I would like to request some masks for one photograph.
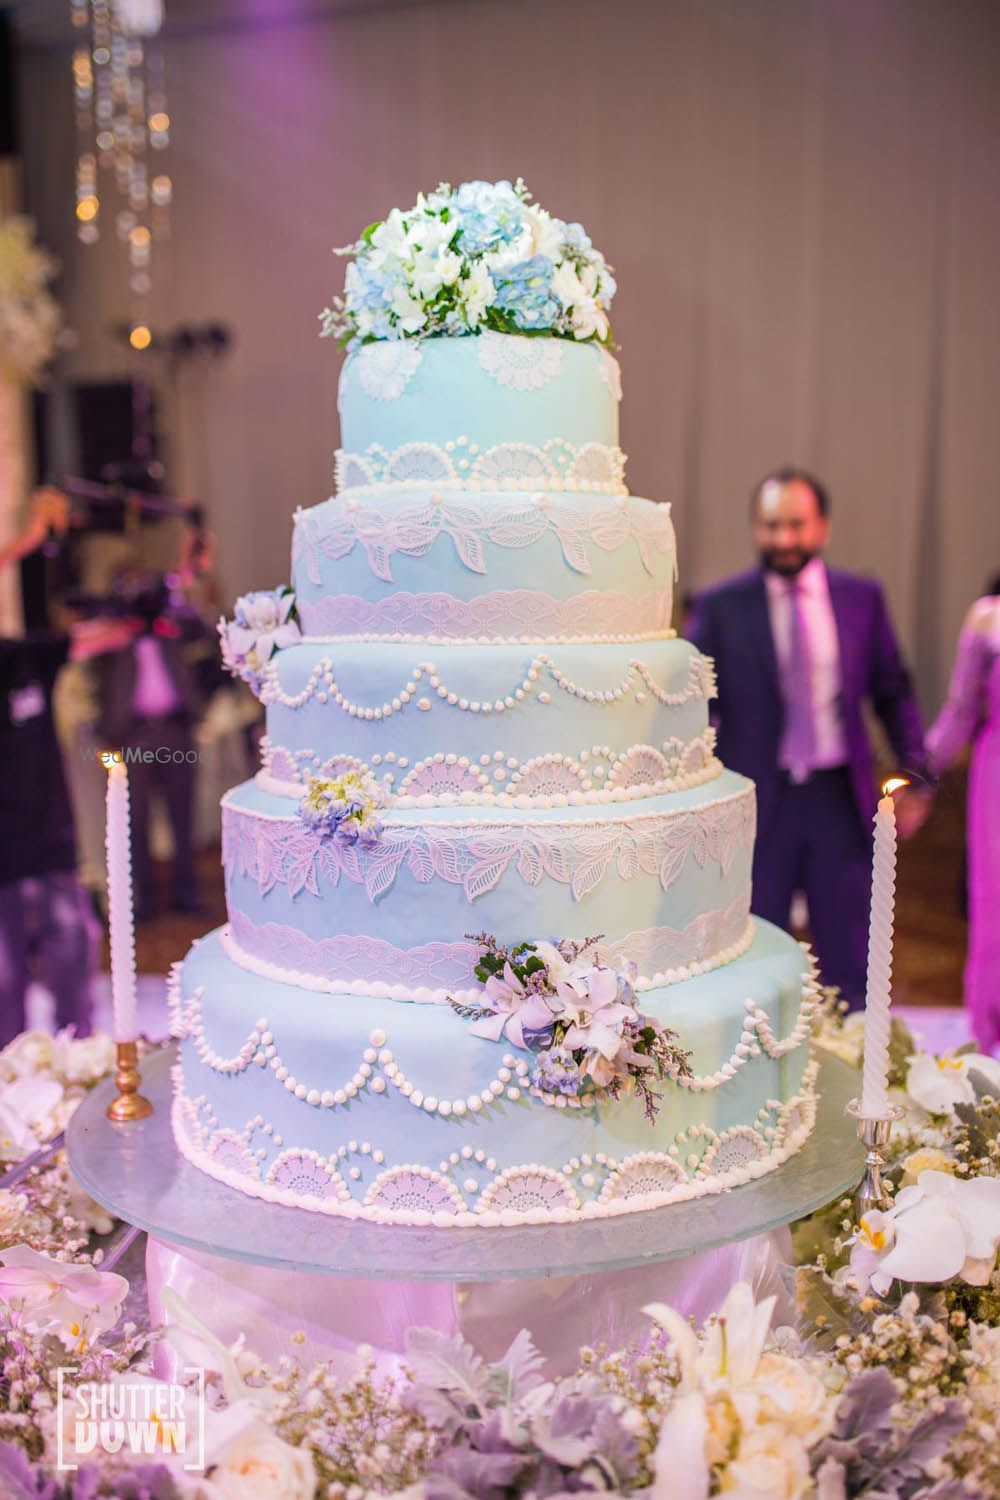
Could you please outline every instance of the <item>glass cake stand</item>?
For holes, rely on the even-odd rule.
[[[176,1055],[173,1044],[149,1056],[144,1063],[142,1091],[155,1107],[151,1118],[118,1126],[105,1117],[114,1087],[110,1080],[92,1090],[73,1115],[68,1128],[68,1153],[73,1172],[86,1191],[110,1212],[171,1245],[225,1259],[302,1273],[369,1280],[485,1282],[618,1271],[691,1256],[769,1232],[819,1208],[858,1183],[865,1155],[844,1106],[856,1092],[858,1073],[833,1055],[821,1052],[817,1125],[803,1148],[779,1169],[747,1185],[655,1210],[566,1224],[488,1228],[395,1227],[313,1213],[252,1198],[200,1172],[177,1151],[170,1125],[170,1069]]]

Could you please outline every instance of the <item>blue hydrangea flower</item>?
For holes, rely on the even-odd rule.
[[[584,1079],[571,1050],[565,1047],[557,1046],[539,1053],[531,1076],[533,1084],[545,1092],[576,1096],[579,1092]]]
[[[503,180],[494,184],[477,180],[461,184],[453,196],[452,208],[462,228],[461,247],[466,254],[478,254],[512,242],[520,233],[524,223],[522,203],[509,181]]]
[[[314,776],[310,778],[307,791],[299,806],[300,815],[307,826],[321,837],[333,839],[340,844],[370,847],[376,843],[382,832],[382,825],[377,815],[382,803],[379,787],[372,777],[352,772],[336,778]]]
[[[497,289],[495,305],[512,316],[521,327],[527,329],[540,329],[552,327],[560,317],[561,305],[550,289],[554,267],[548,256],[537,255],[492,274]]]

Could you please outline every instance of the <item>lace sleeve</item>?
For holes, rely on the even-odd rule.
[[[960,635],[946,701],[927,736],[928,754],[933,768],[937,773],[944,769],[973,737],[982,714],[985,685],[993,650],[989,636],[981,630],[966,627]]]

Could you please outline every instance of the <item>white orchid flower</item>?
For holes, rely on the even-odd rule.
[[[869,1284],[878,1295],[885,1295],[895,1278],[905,1282],[932,1283],[949,1281],[957,1277],[973,1285],[987,1285],[994,1267],[1000,1238],[1000,1178],[961,1179],[949,1173],[929,1170],[920,1173],[915,1185],[902,1189],[889,1212],[871,1211],[863,1217],[851,1251],[850,1268],[864,1290]]]
[[[22,1244],[0,1251],[0,1300],[12,1309],[29,1331],[54,1334],[69,1348],[81,1349],[97,1334],[112,1328],[117,1321],[130,1285],[125,1278],[112,1272],[102,1272],[89,1265],[58,1262]]]
[[[250,1387],[244,1379],[239,1362],[243,1353],[241,1344],[231,1347],[226,1347],[197,1315],[190,1306],[173,1288],[164,1287],[161,1294],[162,1304],[168,1319],[164,1335],[186,1364],[216,1372],[220,1377],[224,1393],[229,1403],[252,1402],[260,1409],[267,1409],[275,1400],[275,1392],[268,1386]],[[259,1363],[255,1356],[247,1356],[245,1362],[253,1368]]]
[[[983,1076],[996,1096],[1000,1098],[1000,1061],[981,1053],[968,1053],[956,1054],[947,1052],[939,1057],[926,1053],[919,1053],[910,1059],[906,1079],[906,1093],[928,1112],[936,1114],[952,1114],[956,1104],[974,1102],[976,1098],[970,1075],[973,1071]]]

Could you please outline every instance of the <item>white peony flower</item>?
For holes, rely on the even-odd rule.
[[[869,1285],[880,1295],[885,1295],[894,1279],[916,1283],[938,1283],[958,1278],[972,1285],[987,1285],[994,1269],[1000,1238],[1000,1178],[959,1178],[944,1172],[922,1170],[915,1185],[901,1189],[889,1212],[871,1211],[863,1217],[851,1251],[850,1271],[863,1290]]]
[[[805,1444],[790,1434],[788,1428],[778,1421],[753,1427],[741,1435],[736,1455],[728,1464],[722,1479],[721,1492],[735,1500],[797,1500],[811,1491],[809,1455]]]
[[[975,1092],[969,1074],[974,1071],[982,1075],[996,1095],[1000,1098],[1000,1061],[986,1055],[977,1053],[953,1054],[949,1052],[939,1057],[926,1053],[916,1054],[909,1062],[906,1083],[906,1093],[924,1109],[933,1114],[952,1114],[956,1104],[975,1102]]]
[[[206,1475],[195,1482],[187,1493],[199,1500],[312,1500],[317,1482],[313,1462],[308,1450],[285,1443],[264,1420],[259,1406],[250,1401],[240,1401],[223,1409],[206,1413]]]

